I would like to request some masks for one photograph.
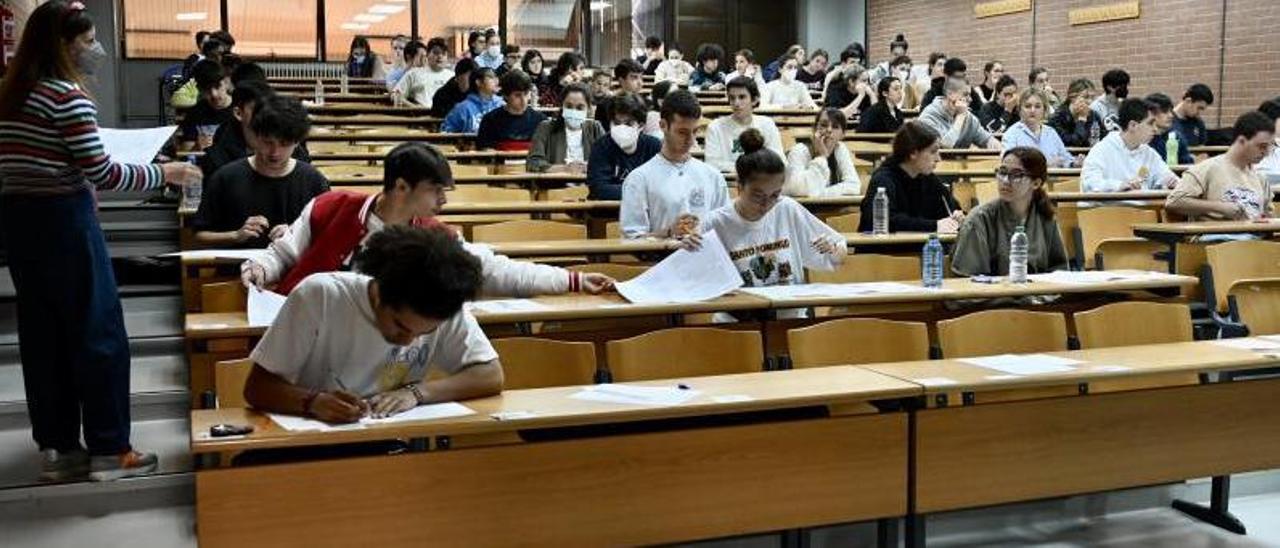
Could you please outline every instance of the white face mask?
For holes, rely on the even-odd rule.
[[[633,152],[637,146],[639,135],[639,129],[629,125],[616,124],[611,127],[610,136],[621,149],[629,154]]]
[[[576,130],[581,128],[587,119],[587,114],[585,111],[572,109],[562,109],[561,115],[566,125],[569,129]]]
[[[488,46],[487,51],[488,55],[494,57],[499,56],[501,52],[500,46]]]
[[[781,71],[781,78],[784,82],[788,82],[794,81],[797,74],[797,70],[793,69],[785,69]]]

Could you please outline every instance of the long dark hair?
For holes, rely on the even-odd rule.
[[[846,128],[847,120],[841,109],[828,107],[823,109],[816,114],[814,129],[815,137],[818,125],[824,118],[828,120],[832,127],[840,129],[843,132]],[[830,174],[829,179],[829,184],[836,184],[842,180],[838,162],[836,153],[833,153],[827,156],[827,162]],[[837,146],[844,146],[841,142]]]
[[[913,119],[903,124],[895,134],[892,140],[892,151],[889,160],[894,163],[901,164],[907,162],[912,154],[928,149],[939,140],[939,135],[923,123]]]
[[[83,87],[84,77],[77,67],[68,46],[71,41],[94,28],[94,24],[85,12],[83,5],[78,2],[73,4],[62,0],[52,0],[35,8],[28,19],[16,53],[6,72],[0,87],[0,118],[9,119],[21,109],[31,91],[40,79],[49,78],[73,82]],[[56,41],[51,48],[50,40]]]
[[[1005,156],[1013,156],[1018,159],[1030,180],[1040,180],[1042,184],[1033,191],[1031,203],[1033,209],[1037,214],[1046,219],[1053,219],[1055,215],[1055,208],[1045,189],[1047,182],[1047,160],[1041,151],[1034,147],[1020,146],[1011,149],[1005,152]]]
[[[354,62],[354,50],[357,48],[363,48],[365,52],[365,58],[357,67],[356,71],[349,76],[356,77],[368,77],[372,76],[375,59],[375,55],[371,48],[367,39],[362,36],[355,36],[352,41],[349,48],[349,54],[347,60],[347,67],[351,67]]]

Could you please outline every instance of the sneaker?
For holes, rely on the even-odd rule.
[[[89,472],[89,463],[90,459],[88,453],[82,449],[78,449],[64,452],[52,449],[48,449],[41,452],[41,469],[38,478],[43,481],[64,481],[82,478]]]
[[[134,476],[144,475],[153,472],[157,467],[158,459],[155,454],[136,451],[129,451],[118,455],[102,456],[92,456],[91,461],[91,471],[89,476],[92,481],[111,481]]]

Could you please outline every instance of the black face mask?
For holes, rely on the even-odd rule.
[[[1117,98],[1122,100],[1128,97],[1129,91],[1127,85],[1125,86],[1121,86],[1115,89],[1114,93]]]

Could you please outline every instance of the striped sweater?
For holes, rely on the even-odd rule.
[[[145,190],[160,187],[163,183],[163,173],[158,165],[126,165],[113,162],[105,152],[98,134],[96,106],[80,87],[71,82],[52,79],[41,79],[35,86],[17,114],[10,119],[0,120],[0,195],[65,195],[91,188],[103,190]]]

